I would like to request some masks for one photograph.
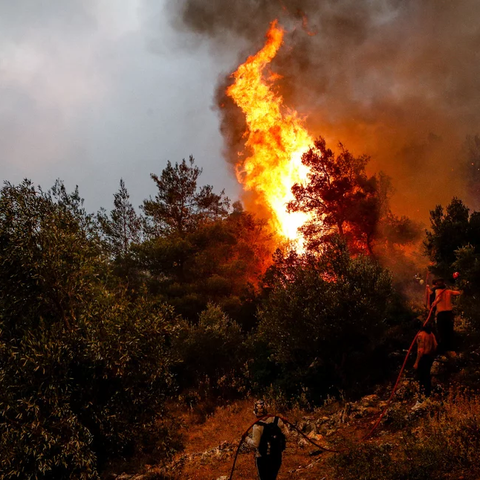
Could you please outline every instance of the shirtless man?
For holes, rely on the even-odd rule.
[[[447,288],[443,279],[436,280],[435,299],[432,305],[436,308],[437,316],[436,314],[437,329],[439,344],[439,353],[444,354],[454,350],[453,344],[454,334],[454,318],[452,302],[452,296],[457,296],[461,294],[461,291],[449,289]]]
[[[430,325],[423,326],[417,338],[417,358],[413,368],[417,371],[418,379],[420,386],[420,391],[427,397],[429,397],[431,393],[431,368],[434,360],[437,347],[437,342]]]

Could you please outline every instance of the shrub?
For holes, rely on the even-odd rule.
[[[308,389],[310,398],[318,401],[321,396],[343,390],[349,393],[358,392],[387,373],[387,366],[381,347],[384,335],[394,313],[389,306],[394,296],[390,274],[371,258],[362,256],[351,257],[344,243],[337,243],[327,248],[320,256],[290,254],[285,257],[278,252],[275,265],[269,272],[266,283],[267,296],[259,312],[260,321],[258,342],[263,342],[270,362],[280,373],[275,381],[286,391],[295,396]],[[265,369],[265,361],[258,357],[252,369],[260,368]]]
[[[244,341],[239,325],[228,318],[218,306],[211,304],[201,314],[197,325],[185,323],[179,332],[175,342],[175,349],[181,363],[178,370],[179,381],[184,390],[193,389],[202,396],[219,395],[225,398],[235,397],[243,388],[243,381],[241,375],[242,366],[245,360]]]
[[[164,306],[155,307],[140,298],[135,304],[120,295],[112,295],[105,287],[109,269],[99,245],[91,219],[84,211],[78,193],[68,194],[60,183],[47,193],[35,189],[28,181],[17,187],[7,184],[0,193],[0,478],[56,478],[89,479],[98,477],[98,468],[110,457],[132,453],[135,443],[142,449],[142,438],[157,430],[155,422],[172,384],[169,343],[176,320],[171,309]],[[171,445],[169,430],[164,430],[156,441],[154,436],[148,440],[163,454],[167,454]]]
[[[426,418],[420,426],[412,426],[403,430],[401,442],[393,444],[381,444],[369,443],[352,446],[348,452],[337,455],[330,460],[338,475],[347,480],[361,479],[370,480],[421,480],[454,478],[477,479],[480,473],[478,462],[480,451],[480,401],[478,396],[455,393],[451,395],[443,406],[432,405],[433,414]]]

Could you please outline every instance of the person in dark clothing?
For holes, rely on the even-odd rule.
[[[282,461],[282,449],[271,451],[270,446],[266,447],[262,441],[266,431],[271,429],[271,424],[278,426],[284,438],[284,425],[282,421],[279,417],[270,417],[264,418],[268,413],[264,400],[257,400],[254,405],[254,413],[259,420],[253,427],[252,437],[246,437],[247,444],[255,449],[255,456],[258,475],[260,480],[276,480]]]
[[[417,338],[417,358],[413,368],[417,371],[417,375],[420,386],[421,393],[428,397],[431,395],[431,368],[435,357],[435,353],[437,349],[437,342],[435,336],[432,332],[431,326],[427,325],[422,328]]]

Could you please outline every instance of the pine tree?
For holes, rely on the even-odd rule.
[[[114,208],[108,216],[103,208],[99,213],[97,217],[103,234],[105,243],[110,254],[116,259],[125,258],[128,254],[132,244],[141,242],[142,233],[142,218],[136,212],[129,199],[129,195],[123,179],[121,179],[119,191],[114,194]]]
[[[176,234],[180,236],[193,231],[203,223],[224,218],[228,213],[230,203],[223,190],[218,194],[213,193],[213,187],[209,185],[198,188],[198,179],[203,170],[194,164],[194,159],[191,155],[188,163],[183,159],[181,163],[172,166],[170,160],[160,176],[151,173],[151,177],[157,185],[158,192],[154,199],[145,200],[142,207],[150,222],[150,232],[155,236],[169,235]]]

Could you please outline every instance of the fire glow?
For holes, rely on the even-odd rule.
[[[286,208],[287,202],[293,199],[291,188],[296,183],[302,183],[307,179],[308,170],[301,162],[301,155],[309,149],[313,141],[296,112],[284,106],[282,97],[271,90],[278,75],[272,75],[268,78],[264,78],[264,71],[277,53],[283,42],[284,30],[274,21],[269,29],[265,46],[256,54],[252,56],[233,73],[234,83],[227,89],[227,93],[241,109],[245,115],[247,127],[245,146],[253,153],[241,165],[237,165],[237,178],[246,190],[253,190],[257,195],[259,201],[270,210],[272,227],[285,238],[292,240],[297,239],[298,235],[297,229],[309,218],[303,213],[287,213]]]

